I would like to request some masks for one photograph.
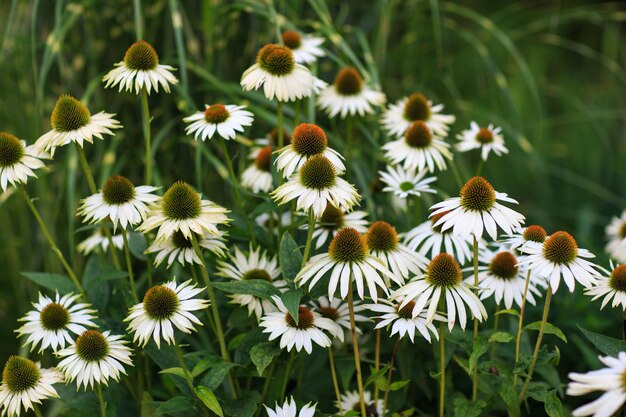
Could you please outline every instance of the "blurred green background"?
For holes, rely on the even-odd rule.
[[[223,178],[225,171],[214,144],[205,143],[197,154],[196,143],[184,136],[182,118],[209,102],[248,102],[257,119],[247,137],[263,137],[275,124],[275,105],[256,93],[243,93],[238,84],[241,73],[254,61],[258,48],[267,42],[275,42],[278,27],[318,33],[330,39],[324,44],[330,53],[317,67],[319,77],[331,82],[338,68],[347,64],[359,66],[372,82],[380,85],[392,102],[415,91],[422,91],[457,117],[449,142],[472,121],[502,125],[510,154],[499,159],[492,155],[482,172],[497,189],[518,199],[529,224],[542,224],[549,232],[563,229],[571,232],[582,246],[598,254],[600,264],[609,266],[603,251],[605,225],[626,206],[625,155],[626,80],[623,24],[626,19],[625,3],[581,1],[325,1],[321,0],[247,1],[142,1],[143,13],[136,17],[131,0],[75,1],[3,0],[0,4],[0,128],[31,143],[50,128],[49,115],[59,94],[69,93],[88,103],[92,113],[103,110],[116,113],[124,128],[115,137],[86,148],[99,184],[114,172],[138,181],[142,178],[143,140],[138,98],[131,94],[104,89],[100,80],[137,37],[135,18],[144,28],[143,38],[154,44],[162,62],[177,67],[181,84],[170,94],[153,94],[150,98],[156,154],[157,183],[168,185],[177,178],[190,181],[218,203],[231,207],[229,185]],[[11,335],[38,290],[20,275],[20,271],[61,271],[22,199],[7,193],[0,200],[0,358],[17,351],[17,342]],[[78,199],[87,196],[87,185],[79,172],[75,150],[67,146],[29,188],[61,247],[79,271],[85,260],[75,252],[75,244],[87,236],[75,214]],[[572,295],[560,291],[549,318],[569,336],[569,345],[549,337],[561,349],[562,380],[567,370],[595,367],[594,350],[582,338],[576,325],[621,338],[621,313],[608,309],[602,312],[578,291]],[[358,125],[365,151],[380,159],[377,145],[384,140],[374,117]],[[466,177],[475,169],[478,154],[456,155]],[[365,170],[351,180],[366,191],[377,173]],[[459,190],[449,173],[444,173],[437,184],[450,195]],[[341,124],[318,117],[336,141],[341,142]],[[240,167],[246,164],[243,151],[230,144]],[[178,15],[183,26],[172,24]],[[530,312],[539,319],[539,309]]]

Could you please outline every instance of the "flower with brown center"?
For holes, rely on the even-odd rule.
[[[501,133],[501,129],[490,124],[486,127],[481,127],[474,122],[471,122],[470,129],[461,132],[457,137],[460,142],[456,144],[456,148],[461,152],[465,152],[476,149],[481,149],[481,157],[485,162],[490,152],[492,152],[499,157],[509,152],[505,145],[503,137]]]
[[[253,162],[242,174],[241,181],[241,185],[255,193],[264,192],[269,192],[273,186],[273,180],[271,170],[272,154],[272,150],[270,146],[266,146],[266,147],[259,149]]]
[[[604,296],[601,306],[602,310],[611,300],[612,302],[611,307],[615,308],[619,305],[622,310],[626,311],[626,265],[622,264],[615,267],[614,268],[611,262],[612,272],[607,276],[609,277],[604,276],[598,279],[596,283],[590,288],[585,291],[585,294],[593,297],[592,301]]]
[[[216,103],[217,104],[205,105],[205,111],[199,111],[183,119],[183,121],[190,124],[185,129],[186,134],[193,135],[195,140],[202,139],[202,141],[213,138],[216,134],[220,137],[226,140],[236,139],[237,133],[243,133],[245,128],[253,124],[254,114],[246,110],[246,105],[227,105]]]
[[[416,92],[401,99],[395,103],[390,105],[388,109],[383,114],[381,122],[385,130],[389,131],[390,135],[394,137],[399,138],[403,136],[411,124],[417,121],[421,121],[425,123],[434,134],[440,137],[445,137],[448,133],[451,124],[455,122],[455,117],[451,115],[442,114],[444,106],[441,104],[433,105],[431,101],[422,93]]]
[[[27,183],[29,177],[37,177],[34,171],[45,166],[41,159],[47,159],[49,156],[33,145],[27,146],[15,136],[6,132],[0,132],[0,188],[5,192],[9,185],[14,186]]]
[[[325,39],[310,35],[304,35],[296,31],[286,31],[282,33],[282,43],[290,49],[293,53],[295,62],[303,64],[309,64],[317,61],[321,57],[325,56],[325,52],[320,48]]]
[[[365,82],[358,70],[352,67],[345,67],[338,72],[332,85],[321,92],[318,101],[319,107],[327,112],[332,119],[338,115],[344,118],[349,115],[352,116],[358,115],[362,117],[368,114],[374,113],[374,107],[383,105],[386,100],[384,93],[370,87]]]

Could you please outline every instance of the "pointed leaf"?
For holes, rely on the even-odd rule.
[[[302,261],[302,255],[297,244],[289,233],[284,233],[280,242],[279,255],[279,259],[280,265],[284,279],[291,281],[293,281],[297,274],[300,270]]]
[[[215,395],[211,390],[203,386],[199,386],[195,388],[196,394],[201,401],[205,404],[207,408],[219,416],[224,417],[222,409]]]

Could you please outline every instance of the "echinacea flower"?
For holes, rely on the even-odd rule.
[[[54,369],[47,369],[41,368],[39,363],[34,362],[29,359],[18,356],[10,356],[5,365],[2,375],[2,383],[0,386],[0,414],[3,416],[8,415],[8,417],[19,417],[22,411],[27,412],[35,407],[35,404],[41,404],[43,400],[50,398],[60,398],[53,385],[57,383],[63,382],[63,375]]]
[[[343,416],[351,412],[361,412],[360,396],[358,391],[348,391],[340,395],[340,403],[336,403],[337,410],[343,410]],[[371,392],[365,390],[364,395],[364,400],[366,408],[368,411],[368,416],[377,416],[379,417],[383,415],[383,406],[384,402],[382,398],[375,401],[372,398]]]
[[[328,299],[333,300],[339,285],[341,299],[347,299],[351,279],[356,285],[357,293],[362,300],[365,296],[363,288],[367,285],[370,297],[377,303],[379,289],[387,295],[388,291],[384,278],[388,278],[401,286],[402,280],[390,271],[381,260],[370,254],[365,237],[355,229],[348,227],[344,227],[335,236],[328,247],[328,253],[320,254],[313,256],[296,276],[295,281],[300,285],[308,285],[309,291],[330,271],[330,280],[328,284]]]
[[[390,336],[398,335],[399,339],[407,335],[413,344],[416,331],[417,330],[422,337],[430,343],[432,334],[436,340],[439,340],[437,329],[432,321],[428,321],[425,311],[414,317],[413,314],[414,301],[410,301],[402,307],[403,298],[399,297],[395,302],[384,300],[380,303],[376,304],[370,304],[365,306],[368,310],[381,315],[374,317],[380,320],[374,328],[379,329],[384,328],[391,325],[391,329]],[[446,321],[446,318],[436,313],[433,320]]]
[[[365,233],[367,230],[367,220],[364,220],[368,213],[364,211],[354,211],[346,213],[338,209],[331,204],[327,204],[326,208],[322,214],[316,222],[312,237],[312,241],[316,242],[314,247],[317,249],[321,248],[328,240],[335,236],[338,231],[345,227],[352,227],[360,233]],[[309,226],[304,224],[301,228],[305,229]]]
[[[205,110],[197,112],[183,119],[184,122],[190,123],[185,129],[185,133],[189,135],[193,134],[195,140],[202,139],[204,142],[207,138],[212,139],[215,133],[226,140],[235,139],[238,132],[244,132],[244,127],[252,125],[253,119],[253,113],[245,110],[246,106],[216,104],[208,105],[205,104]]]
[[[462,187],[459,197],[450,198],[431,207],[431,217],[446,212],[434,225],[441,226],[442,231],[451,229],[454,234],[464,236],[473,235],[477,240],[481,239],[482,235],[485,230],[493,240],[497,240],[497,230],[499,226],[508,235],[522,226],[525,217],[519,213],[499,203],[501,201],[517,204],[516,200],[512,199],[505,193],[496,192],[489,182],[482,177],[476,176],[471,179]]]
[[[124,321],[129,322],[128,327],[129,332],[133,333],[133,341],[137,342],[139,346],[146,346],[151,336],[159,349],[161,338],[168,344],[175,344],[174,328],[189,334],[196,330],[195,325],[202,326],[202,322],[191,312],[206,309],[209,305],[209,301],[193,297],[203,292],[205,288],[199,288],[191,284],[191,280],[177,285],[175,279],[164,284],[151,287],[146,293],[142,302],[131,307],[128,316]]]
[[[436,177],[428,177],[424,178],[427,173],[427,170],[417,171],[413,169],[404,169],[401,165],[394,166],[388,165],[386,171],[379,171],[381,181],[387,185],[381,190],[384,192],[391,192],[396,196],[402,199],[406,199],[410,196],[420,197],[422,193],[437,193],[434,189],[430,188],[430,184],[436,180]]]
[[[312,124],[302,123],[295,128],[291,136],[290,143],[277,151],[278,155],[275,162],[278,170],[286,178],[290,177],[294,172],[298,171],[309,158],[315,155],[323,155],[330,161],[338,174],[342,174],[345,170],[345,166],[343,162],[343,157],[336,151],[328,147],[328,141],[325,133],[319,126]]]
[[[216,226],[226,224],[230,221],[226,214],[228,210],[210,201],[201,199],[201,195],[194,190],[190,185],[182,181],[178,181],[167,190],[161,199],[151,205],[146,220],[136,229],[142,233],[146,233],[158,228],[155,242],[162,242],[171,237],[175,232],[180,231],[186,239],[191,239],[194,233],[202,236],[206,233],[217,237],[222,234]]]
[[[275,409],[265,406],[266,412],[267,410],[268,417],[313,417],[315,413],[316,404],[311,405],[310,402],[304,406],[298,411],[295,401],[293,397],[289,398],[291,399],[286,399],[282,407],[275,403]]]
[[[282,102],[293,101],[307,97],[324,86],[324,82],[316,78],[307,68],[295,61],[294,54],[290,48],[284,45],[274,44],[266,44],[259,52],[255,63],[244,72],[241,78],[240,84],[245,91],[256,90],[263,86],[265,97],[270,100],[276,99]]]
[[[540,248],[547,237],[547,233],[543,227],[536,225],[531,225],[524,228],[519,228],[517,232],[508,236],[503,240],[503,244],[509,246],[511,250],[517,250],[522,253],[526,253],[526,248],[530,246],[534,247],[535,249]]]
[[[107,252],[110,243],[103,228],[99,227],[90,236],[76,246],[77,251],[86,256],[100,249],[103,252]],[[111,235],[111,237],[114,247],[119,250],[122,250],[124,246],[123,234]]]
[[[20,140],[12,134],[5,132],[0,132],[0,184],[2,191],[6,191],[9,185],[14,186],[27,183],[29,177],[38,178],[33,171],[45,167],[45,165],[40,159],[46,159],[50,156],[34,145],[26,146],[25,142]]]
[[[606,227],[605,231],[608,242],[606,246],[606,252],[613,258],[619,262],[626,263],[626,210],[624,210],[620,216],[612,218],[610,224]]]
[[[310,35],[304,35],[296,31],[286,31],[282,33],[282,42],[293,52],[294,58],[296,63],[309,64],[316,62],[321,57],[325,56],[325,52],[320,47],[323,43],[325,39]]]
[[[346,340],[350,340],[350,334],[351,330],[350,319],[349,304],[339,299],[330,300],[324,296],[320,296],[317,300],[311,301],[311,305],[314,311],[318,313],[323,317],[331,320],[336,323],[338,327],[335,335],[342,343]],[[368,321],[368,318],[360,314],[365,308],[360,302],[359,300],[354,300],[355,323],[364,322]],[[362,333],[361,329],[357,326],[355,330],[360,334]]]
[[[333,118],[338,115],[342,118],[358,115],[362,117],[368,114],[374,113],[374,106],[380,106],[384,104],[386,100],[385,94],[366,85],[360,73],[354,67],[345,67],[336,76],[333,85],[329,86],[320,92],[317,103],[320,108],[328,113],[329,117]]]
[[[119,224],[125,230],[127,225],[134,226],[145,220],[148,210],[148,205],[154,203],[160,197],[152,193],[157,190],[157,187],[147,186],[140,186],[136,187],[128,178],[120,175],[115,175],[107,179],[100,193],[94,194],[81,201],[82,202],[77,212],[85,217],[84,222],[95,223],[110,220],[113,226],[114,233]]]
[[[433,216],[428,220],[412,229],[404,234],[403,240],[406,246],[422,255],[432,258],[443,252],[451,254],[461,265],[472,258],[471,240],[466,236],[458,236],[452,233],[452,229],[441,231],[441,225],[435,226],[439,220],[446,213],[444,212]]]
[[[265,137],[254,139],[254,146],[251,157],[255,157],[254,153],[257,149],[261,149],[266,146],[270,146],[274,150],[279,148],[279,132],[278,128],[274,127],[265,135]],[[282,131],[283,137],[283,141],[282,146],[288,145],[291,141],[291,133],[283,128]]]
[[[243,281],[255,279],[262,280],[272,283],[278,289],[286,289],[288,283],[284,280],[279,278],[281,274],[281,270],[276,257],[270,258],[259,246],[254,250],[251,246],[247,257],[237,246],[233,255],[229,255],[229,262],[219,261],[217,269],[217,275],[232,279],[238,281]],[[265,313],[272,312],[276,310],[273,303],[268,300],[248,294],[234,294],[231,296],[233,303],[247,308],[249,315],[255,314],[258,319]]]
[[[579,248],[575,239],[568,233],[564,231],[559,231],[550,235],[544,242],[541,247],[527,247],[525,252],[529,255],[520,263],[527,264],[534,274],[547,278],[553,294],[557,292],[561,279],[564,280],[570,292],[574,291],[576,280],[586,288],[590,288],[596,281],[599,274],[597,270],[599,267],[585,259],[596,257],[586,249]]]
[[[307,212],[311,209],[316,218],[320,218],[329,203],[342,211],[348,211],[361,199],[355,187],[339,176],[332,162],[323,155],[319,154],[307,159],[298,172],[290,177],[289,181],[281,185],[271,193],[272,198],[280,204],[284,204],[297,199],[296,210]]]
[[[370,226],[365,236],[368,249],[373,256],[383,261],[384,264],[392,273],[403,281],[408,278],[410,274],[417,275],[426,268],[428,261],[423,255],[411,250],[399,241],[398,235],[395,229],[389,223],[382,221],[377,221]]]
[[[614,415],[622,406],[626,401],[626,352],[619,352],[618,357],[604,356],[599,356],[599,360],[607,367],[601,369],[592,371],[585,373],[569,373],[569,382],[566,393],[570,396],[579,396],[588,394],[595,391],[600,391],[604,393],[595,400],[574,410],[572,414],[575,417],[593,416],[596,417],[608,417]]]
[[[106,74],[102,80],[105,84],[105,88],[114,87],[119,84],[118,91],[135,91],[135,94],[139,94],[144,87],[149,95],[152,88],[158,93],[160,84],[168,94],[170,91],[170,84],[174,85],[179,82],[171,72],[175,69],[173,67],[159,64],[159,58],[153,47],[147,42],[143,40],[139,40],[131,45],[127,50],[122,61],[115,64],[115,68]]]
[[[426,273],[422,276],[413,280],[396,291],[391,295],[391,299],[398,299],[402,296],[401,309],[412,301],[415,302],[412,312],[414,318],[425,310],[427,310],[426,319],[429,323],[433,321],[441,298],[445,297],[446,302],[447,318],[449,330],[453,328],[458,318],[461,328],[465,329],[467,319],[466,306],[469,308],[474,318],[481,322],[487,318],[487,313],[482,303],[477,296],[473,293],[470,285],[463,281],[461,268],[453,257],[446,253],[441,253],[432,259],[427,268]]]
[[[39,354],[49,347],[54,351],[65,348],[66,344],[73,344],[73,335],[79,335],[89,328],[98,326],[94,323],[96,310],[92,309],[89,304],[77,302],[81,295],[67,294],[61,297],[57,292],[53,299],[39,293],[38,302],[33,303],[34,308],[18,321],[26,323],[15,331],[20,336],[28,336],[24,344],[29,345],[32,352],[39,344]]]
[[[94,383],[106,385],[111,378],[117,382],[122,374],[127,374],[123,365],[132,366],[131,350],[127,345],[127,341],[123,340],[121,335],[111,335],[110,331],[100,332],[96,330],[87,330],[78,337],[73,345],[61,350],[56,353],[61,360],[57,367],[64,372],[66,383],[76,381],[78,389],[83,385],[85,390],[89,386],[93,389]]]
[[[481,149],[481,159],[486,161],[490,152],[493,152],[496,156],[501,156],[508,153],[508,149],[505,146],[500,127],[494,127],[491,123],[486,127],[480,127],[476,122],[472,121],[469,129],[462,132],[456,137],[461,141],[456,144],[456,149],[460,152],[465,152],[476,149]]]
[[[266,146],[258,151],[252,164],[242,173],[241,182],[242,187],[250,190],[255,193],[264,192],[268,192],[272,189],[273,181],[271,170],[272,154],[272,150],[270,146]]]
[[[394,164],[401,164],[405,169],[420,171],[427,170],[432,173],[436,169],[443,170],[447,169],[446,159],[450,160],[453,158],[452,154],[449,150],[449,145],[440,137],[434,134],[425,122],[417,120],[410,125],[406,130],[403,137],[386,143],[381,147],[385,152],[385,157],[389,159]]]
[[[84,142],[93,143],[94,138],[103,140],[103,135],[113,135],[115,134],[111,131],[122,127],[117,120],[113,118],[114,114],[102,112],[92,115],[87,107],[78,100],[71,96],[67,95],[61,95],[57,101],[51,115],[51,125],[52,129],[40,137],[34,145],[37,148],[49,153],[53,157],[57,147],[60,147],[74,142],[83,148]]]
[[[269,340],[271,341],[280,337],[280,348],[290,351],[294,348],[299,352],[303,349],[309,354],[312,352],[313,342],[322,347],[329,347],[331,344],[331,339],[324,333],[324,329],[334,335],[338,330],[337,325],[331,320],[324,318],[317,313],[301,305],[298,310],[298,322],[291,316],[281,299],[277,296],[271,296],[279,311],[266,313],[261,319],[259,326],[263,328],[263,333],[269,333]]]
[[[601,310],[612,300],[611,307],[615,308],[619,305],[621,305],[622,310],[626,311],[626,264],[619,265],[614,268],[611,262],[612,270],[608,277],[603,276],[598,278],[596,282],[589,288],[585,290],[585,295],[593,296],[592,300],[596,300],[604,296],[601,306]]]
[[[166,240],[154,242],[146,249],[145,254],[156,253],[154,264],[158,267],[163,261],[167,260],[167,268],[170,268],[176,260],[182,266],[189,264],[203,265],[203,261],[194,250],[191,238],[185,237],[181,231],[176,231]],[[202,235],[196,234],[196,238],[201,249],[205,249],[221,257],[224,255],[227,250],[224,237],[225,233],[220,231],[220,235],[213,235],[206,232]]]
[[[387,110],[382,114],[382,125],[391,135],[399,138],[403,136],[412,123],[416,121],[422,121],[438,136],[445,137],[450,129],[450,125],[455,122],[455,116],[442,114],[444,104],[438,104],[433,106],[432,102],[422,93],[414,93],[409,96],[401,99],[394,104],[391,104]]]

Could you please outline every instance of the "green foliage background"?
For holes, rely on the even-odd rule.
[[[414,91],[423,91],[458,117],[451,138],[473,120],[502,126],[511,153],[503,158],[490,157],[483,173],[497,189],[517,198],[529,224],[542,224],[548,231],[569,230],[582,246],[599,255],[599,263],[608,266],[603,250],[605,225],[626,206],[625,156],[626,77],[623,23],[626,19],[626,7],[618,2],[550,1],[330,1],[318,0],[250,1],[143,1],[144,38],[156,46],[161,62],[177,67],[181,85],[172,93],[151,96],[156,156],[157,182],[167,185],[180,178],[192,182],[219,204],[232,206],[225,168],[214,144],[204,144],[202,153],[183,132],[182,118],[207,102],[248,102],[257,119],[248,137],[262,137],[275,123],[275,108],[259,94],[243,93],[238,84],[241,73],[253,62],[259,46],[276,40],[277,24],[325,35],[331,56],[318,66],[319,77],[331,82],[337,68],[343,64],[360,65],[374,83],[380,84],[392,102]],[[49,115],[57,97],[66,92],[87,101],[92,111],[116,112],[125,128],[113,138],[86,148],[100,184],[109,174],[121,172],[135,181],[142,177],[143,138],[137,97],[103,89],[100,80],[136,38],[132,2],[123,0],[99,1],[73,1],[3,0],[0,5],[0,130],[11,132],[31,143],[49,128]],[[60,270],[22,199],[4,194],[0,200],[0,358],[20,350],[12,331],[38,291],[19,272]],[[75,244],[86,236],[75,213],[77,200],[89,194],[72,149],[67,148],[30,187],[48,223],[54,225],[54,234],[79,271],[85,260],[75,252]],[[621,313],[608,309],[602,311],[578,290],[573,296],[559,291],[549,319],[568,335],[568,345],[548,335],[561,351],[560,374],[563,381],[567,371],[597,366],[596,352],[582,336],[577,325],[614,337],[621,337]],[[358,128],[357,140],[363,143],[362,152],[381,161],[377,146],[384,141],[372,118]],[[368,190],[376,171],[363,168],[354,180],[360,190]],[[476,168],[477,154],[460,155],[459,159],[466,178]],[[458,189],[451,175],[442,175],[437,185],[449,194]],[[342,127],[318,116],[330,128],[332,140],[341,143]],[[182,18],[182,28],[172,25],[172,14],[178,9]],[[540,317],[539,308],[531,309],[529,322]],[[395,218],[378,210],[372,218]],[[189,169],[200,155],[201,170]],[[235,162],[245,166],[245,154],[239,153]],[[383,203],[382,196],[374,196],[370,204]]]

